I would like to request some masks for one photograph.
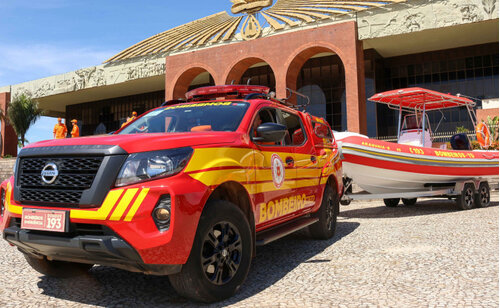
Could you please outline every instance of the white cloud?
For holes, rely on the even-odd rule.
[[[100,50],[90,47],[76,47],[49,45],[48,44],[16,45],[2,44],[0,47],[0,86],[11,85],[54,75],[64,73],[91,66],[98,65],[119,51]]]

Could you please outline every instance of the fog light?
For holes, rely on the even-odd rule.
[[[164,223],[162,222],[167,222],[170,218],[170,212],[168,209],[164,208],[157,208],[154,213],[158,221]]]
[[[159,231],[164,231],[168,229],[170,225],[171,211],[171,199],[170,195],[162,195],[159,200],[152,212],[152,216],[155,223]]]

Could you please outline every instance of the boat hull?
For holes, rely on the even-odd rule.
[[[351,136],[338,140],[343,158],[343,166],[344,174],[369,193],[376,194],[419,191],[429,190],[442,185],[451,184],[460,181],[472,180],[489,181],[498,178],[498,151],[459,151],[428,148],[398,144],[356,136]]]

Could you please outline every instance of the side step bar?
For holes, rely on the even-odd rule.
[[[272,228],[267,230],[262,231],[257,234],[256,245],[258,246],[262,246],[292,233],[308,226],[318,221],[318,218],[304,217],[306,218],[299,218],[278,226]]]

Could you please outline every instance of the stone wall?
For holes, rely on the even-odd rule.
[[[0,158],[0,182],[11,177],[13,174],[13,169],[16,159],[14,158]]]
[[[81,69],[67,73],[44,78],[11,86],[11,91],[12,97],[25,93],[34,98],[38,98],[97,87],[101,87],[108,86],[133,80],[165,75],[165,58],[162,56],[152,56],[139,58],[95,66]]]
[[[357,18],[359,39],[362,40],[421,31],[477,22],[495,19],[499,19],[498,0],[448,0],[440,1],[414,0],[388,6],[382,8],[359,12]]]

